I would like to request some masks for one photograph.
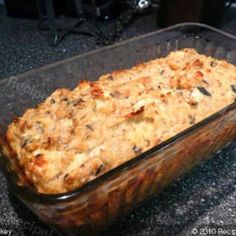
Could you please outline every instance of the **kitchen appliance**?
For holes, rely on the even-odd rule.
[[[54,8],[54,4],[53,0],[37,0],[40,19],[39,29],[50,29],[51,34],[52,36],[51,41],[51,45],[56,45],[68,34],[72,32],[85,35],[92,36],[96,38],[97,43],[110,44],[116,40],[119,36],[127,25],[132,21],[136,15],[147,11],[151,6],[151,0],[125,0],[121,1],[115,0],[111,0],[107,1],[103,0],[98,1],[94,0],[88,1],[76,0],[72,0],[66,1],[67,13],[71,16],[77,17],[73,21],[68,23],[65,18],[65,22],[58,22]],[[94,28],[90,29],[85,32],[80,30],[80,26],[88,20],[88,19],[92,20]],[[112,27],[108,27],[106,24],[111,21]],[[100,21],[104,22],[101,25]],[[106,23],[104,26],[105,21]]]

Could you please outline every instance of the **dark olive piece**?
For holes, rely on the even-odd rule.
[[[236,84],[232,85],[231,86],[232,91],[236,93]]]
[[[203,95],[211,97],[212,96],[210,92],[207,90],[205,89],[207,88],[201,87],[197,87],[198,89]]]

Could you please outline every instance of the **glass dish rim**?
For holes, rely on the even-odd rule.
[[[9,159],[1,153],[4,160],[3,161],[4,164],[3,169],[7,177],[10,189],[12,189],[14,193],[19,194],[20,197],[29,201],[46,204],[54,203],[54,204],[72,200],[78,196],[86,193],[91,191],[105,181],[114,176],[139,164],[143,161],[153,157],[155,155],[174,143],[179,141],[192,134],[192,133],[222,117],[227,113],[231,111],[236,109],[236,101],[231,104],[225,107],[219,111],[206,118],[194,125],[177,134],[169,139],[163,142],[140,154],[128,161],[112,169],[100,176],[82,186],[75,189],[71,191],[66,192],[57,194],[52,194],[40,193],[34,190],[28,186],[19,186],[17,183],[17,174],[13,171],[6,170],[9,165]],[[205,29],[211,30],[222,35],[230,38],[236,41],[236,36],[210,26],[204,24],[198,23],[194,23],[191,22],[187,23],[182,23],[159,30],[152,32],[117,43],[113,45],[90,51],[90,52],[74,56],[67,59],[63,60],[43,66],[43,67],[34,69],[24,73],[17,75],[21,77],[29,75],[38,71],[45,70],[56,66],[76,59],[82,57],[92,54],[108,50],[131,42],[137,40],[154,35],[164,33],[164,32],[187,26],[199,27]],[[7,78],[0,81],[7,80]]]
[[[28,76],[37,72],[40,71],[46,70],[53,67],[58,66],[66,62],[69,62],[74,60],[80,58],[96,53],[106,51],[131,42],[137,40],[152,36],[153,35],[159,34],[172,30],[183,27],[189,26],[198,27],[204,29],[204,28],[215,32],[231,39],[236,40],[236,36],[232,34],[208,25],[202,23],[192,22],[184,22],[186,23],[181,23],[177,24],[161,29],[160,29],[147,33],[128,39],[124,40],[125,41],[115,43],[112,45],[106,46],[96,49],[77,55],[72,56],[68,58],[60,60],[56,62],[47,64],[37,68],[35,68],[31,70],[4,78],[0,80],[0,86],[2,85],[1,84],[6,82],[9,78],[14,77],[22,78],[23,77]]]

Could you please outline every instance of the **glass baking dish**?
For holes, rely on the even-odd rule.
[[[235,139],[236,135],[236,101],[222,110],[166,141],[139,155],[135,158],[110,171],[81,187],[71,192],[55,195],[39,194],[29,187],[20,184],[20,176],[13,169],[7,158],[2,155],[2,165],[10,187],[15,194],[20,199],[43,221],[55,228],[61,233],[67,235],[93,235],[102,230],[118,217],[128,213],[146,199],[159,191],[203,160],[210,157],[216,151]],[[185,23],[154,32],[88,53],[80,55],[4,80],[0,82],[0,105],[2,109],[0,116],[1,134],[5,132],[7,126],[15,116],[21,115],[25,109],[34,106],[43,100],[54,90],[61,87],[72,88],[82,79],[95,80],[100,76],[113,70],[129,68],[136,64],[156,58],[163,57],[173,50],[190,47],[195,49],[199,52],[220,59],[224,59],[231,63],[236,65],[236,37],[205,25],[196,23]]]

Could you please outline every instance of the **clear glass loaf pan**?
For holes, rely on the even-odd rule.
[[[13,192],[42,220],[66,235],[93,235],[102,230],[112,221],[128,213],[148,197],[159,191],[203,160],[210,157],[213,153],[236,138],[236,102],[163,143],[154,147],[131,160],[97,178],[84,186],[71,192],[55,195],[40,194],[35,192],[27,186],[19,185],[19,176],[14,171],[6,158],[2,156],[3,169]],[[236,37],[205,25],[194,23],[188,23],[174,26],[91,52],[77,56],[4,80],[0,82],[0,101],[1,111],[0,117],[1,133],[5,132],[7,126],[15,116],[21,115],[27,108],[34,106],[59,87],[73,88],[82,79],[94,80],[100,76],[113,70],[129,68],[133,65],[153,59],[166,56],[170,51],[189,47],[194,48],[201,53],[225,60],[236,65]]]

